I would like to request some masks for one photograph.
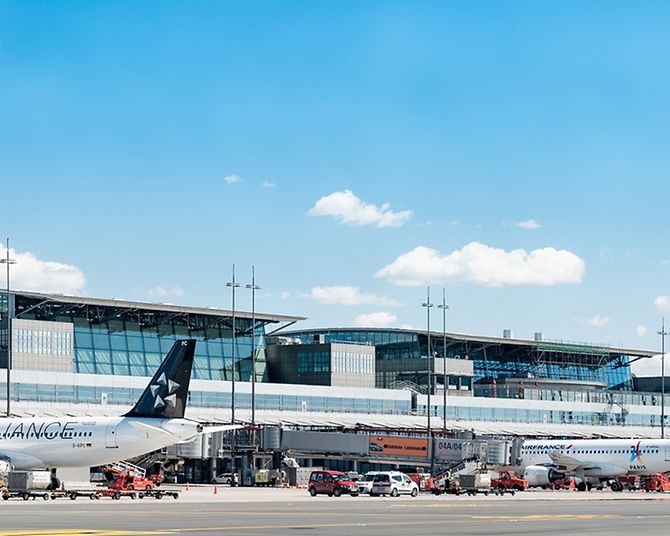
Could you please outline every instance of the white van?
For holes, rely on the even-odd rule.
[[[370,492],[370,496],[387,495],[394,497],[400,494],[408,494],[415,498],[418,495],[419,489],[418,485],[405,474],[397,471],[392,471],[388,472],[381,472],[374,476],[373,482]]]

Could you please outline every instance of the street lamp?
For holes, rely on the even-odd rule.
[[[427,406],[427,431],[429,447],[431,468],[431,474],[433,469],[432,443],[431,420],[431,409],[432,369],[432,354],[431,343],[430,320],[430,309],[434,306],[430,301],[430,287],[427,287],[427,299],[425,303],[422,303],[422,307],[426,307],[427,319],[427,328],[428,374]]]
[[[665,336],[669,334],[669,333],[665,331],[664,318],[662,316],[662,327],[661,331],[657,332],[661,336],[662,340],[661,368],[661,438],[663,439],[665,436],[664,432],[665,426],[665,406],[664,402],[665,394],[665,369],[664,365],[665,347]]]
[[[232,266],[232,281],[227,283],[226,286],[231,288],[232,292],[232,371],[231,376],[232,380],[231,387],[231,424],[235,424],[235,371],[236,349],[236,326],[235,303],[235,289],[241,286],[235,279],[235,263]],[[235,456],[236,430],[232,430],[231,455],[231,486],[236,486],[236,465]]]
[[[446,432],[447,424],[446,426],[447,418],[447,394],[448,386],[447,363],[447,347],[446,324],[446,313],[449,306],[446,302],[446,289],[443,287],[443,298],[442,303],[437,306],[440,310],[442,308],[443,331],[443,432]]]
[[[6,300],[7,340],[7,355],[6,378],[6,413],[7,417],[10,417],[10,377],[12,348],[11,318],[10,295],[10,265],[16,263],[16,260],[10,259],[9,238],[6,238],[6,259],[0,259],[0,264],[6,264]]]
[[[256,372],[256,357],[255,342],[256,336],[255,329],[256,331],[255,312],[255,291],[260,289],[260,286],[255,284],[255,266],[252,266],[252,280],[251,284],[246,285],[246,289],[251,289],[252,293],[252,339],[251,343],[252,365],[252,378],[251,403],[252,407],[251,414],[251,424],[255,426],[255,394]]]

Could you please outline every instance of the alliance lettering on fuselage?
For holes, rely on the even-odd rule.
[[[68,440],[74,438],[74,425],[79,424],[75,421],[70,421],[63,423],[59,421],[51,421],[53,422],[31,423],[24,428],[24,423],[10,423],[0,435],[0,441],[3,439],[16,439],[43,438],[49,440],[53,440],[59,438]]]

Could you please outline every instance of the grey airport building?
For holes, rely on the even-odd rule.
[[[299,329],[303,317],[221,309],[16,291],[0,298],[3,321],[0,331],[0,367],[6,368],[8,359],[7,310],[12,319],[10,401],[12,414],[22,416],[119,415],[131,407],[176,339],[193,337],[197,342],[186,417],[212,423],[231,422],[235,382],[235,420],[252,426],[235,440],[241,463],[259,466],[281,448],[310,463],[345,469],[367,469],[403,463],[428,464],[426,453],[406,459],[380,454],[377,448],[367,451],[370,437],[431,438],[430,457],[437,455],[448,439],[468,436],[583,437],[660,437],[661,397],[653,383],[636,380],[629,367],[632,361],[651,357],[656,352],[545,340],[539,332],[533,340],[514,339],[508,331],[502,338],[403,329],[347,328]],[[179,448],[191,481],[205,480],[212,471],[225,470],[230,456],[230,437],[213,437]],[[347,456],[346,448],[300,449],[317,432],[347,434],[353,449]],[[0,399],[6,400],[6,376],[0,372]]]

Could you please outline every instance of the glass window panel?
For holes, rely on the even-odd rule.
[[[111,355],[111,351],[109,350],[99,350],[97,348],[94,352],[94,358],[97,364],[98,363],[110,363],[112,362]]]
[[[107,374],[111,375],[113,373],[112,368],[111,362],[107,363],[98,362],[96,368],[96,372],[99,374]]]
[[[167,354],[167,352],[171,349],[174,344],[175,340],[176,342],[176,337],[172,336],[164,336],[166,337],[161,337],[160,342],[161,351],[163,354]]]
[[[143,338],[139,336],[128,336],[127,339],[128,351],[144,352],[144,345]]]
[[[127,350],[128,346],[127,347],[127,342],[125,334],[111,334],[110,337],[110,342],[112,350]]]
[[[149,353],[160,353],[161,351],[159,342],[157,338],[150,336],[146,336],[144,339],[144,343],[145,351]]]
[[[145,366],[141,365],[131,364],[130,367],[130,372],[132,376],[148,376],[150,375],[147,371]]]
[[[97,349],[100,348],[109,348],[109,335],[106,333],[93,333],[93,347]]]

